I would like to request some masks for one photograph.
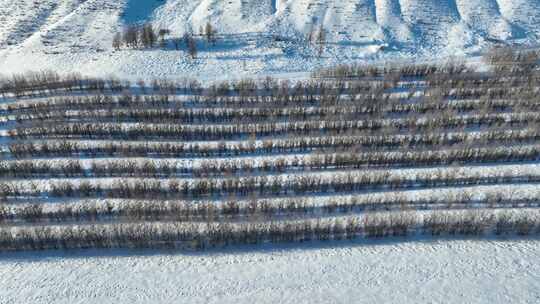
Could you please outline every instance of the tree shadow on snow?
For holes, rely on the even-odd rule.
[[[382,246],[396,246],[413,244],[430,246],[448,244],[455,241],[493,242],[540,241],[540,236],[518,236],[514,235],[498,236],[493,235],[489,236],[439,236],[421,235],[408,237],[392,237],[368,239],[342,240],[314,241],[287,243],[267,243],[256,245],[232,245],[227,247],[209,248],[203,250],[183,249],[85,249],[59,250],[31,251],[8,252],[0,253],[0,263],[13,261],[20,262],[37,262],[50,260],[65,259],[110,258],[177,256],[208,258],[215,256],[226,255],[265,254],[283,253],[287,251],[294,252],[335,249],[363,249],[376,248]]]

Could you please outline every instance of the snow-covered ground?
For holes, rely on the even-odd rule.
[[[330,66],[346,62],[369,62],[396,61],[404,58],[424,60],[435,57],[439,59],[475,55],[484,47],[503,42],[514,44],[536,45],[540,34],[540,0],[307,0],[113,0],[19,0],[0,0],[0,72],[6,74],[31,70],[53,69],[62,72],[76,71],[89,75],[107,76],[111,74],[130,79],[161,77],[171,78],[184,76],[209,79],[240,78],[246,76],[283,75],[294,77],[319,67]],[[171,39],[189,31],[196,33],[210,21],[223,36],[216,45],[199,44],[199,59],[188,58],[185,50],[175,50],[171,43],[166,49],[114,51],[111,44],[114,34],[128,23],[151,21],[159,28],[171,29]],[[315,33],[322,27],[326,30],[328,46],[320,59],[316,46],[309,46],[307,39],[311,31]]]
[[[202,80],[228,80],[269,75],[291,79],[304,79],[315,69],[345,63],[444,61],[462,57],[478,65],[481,51],[490,46],[504,43],[536,47],[540,38],[540,0],[61,0],[0,0],[0,73],[4,75],[48,69],[63,73],[77,72],[91,76],[114,76],[129,80],[164,78],[198,78]],[[244,247],[204,252],[187,252],[103,250],[0,253],[0,303],[403,303],[540,303],[540,240],[534,238],[505,240],[486,236],[487,240],[388,239],[377,241],[337,242]],[[414,202],[439,197],[445,208],[454,208],[452,198],[468,197],[479,200],[489,196],[501,200],[490,208],[510,207],[526,215],[539,205],[519,205],[519,199],[536,201],[540,188],[536,182],[508,184],[501,181],[494,184],[421,189],[391,189],[382,193],[317,193],[297,198],[312,201],[317,206],[327,206],[336,202],[363,202],[389,196]],[[113,36],[129,24],[152,21],[156,29],[170,29],[170,39],[181,37],[186,32],[200,33],[208,22],[218,30],[219,38],[215,45],[198,40],[198,58],[190,59],[184,47],[177,50],[169,40],[167,46],[141,50],[123,49],[116,52],[112,47]],[[540,164],[515,162],[388,169],[390,178],[420,179],[424,175],[450,173],[469,178],[538,175]],[[204,162],[250,161],[257,167],[264,161],[282,157],[290,163],[307,155],[285,153],[229,158],[223,156],[192,159],[162,159],[157,162],[177,161],[180,166],[200,168]],[[325,181],[351,173],[361,176],[381,174],[386,170],[372,169],[335,172],[330,170],[275,174],[285,181],[301,176],[321,176]],[[68,180],[64,178],[12,180],[23,189],[51,190],[50,182]],[[97,195],[86,201],[76,199],[72,205],[93,203],[106,207],[132,204],[134,200],[107,200]],[[4,122],[0,129],[1,150],[8,156],[7,144],[19,142],[6,136],[15,122]],[[311,32],[315,36],[322,27],[327,34],[327,43],[320,57],[316,45],[307,40]],[[260,149],[263,145],[262,138],[244,140],[226,141],[227,149],[247,141]],[[102,146],[116,139],[104,137],[100,140],[80,140],[89,146]],[[98,177],[85,179],[109,187],[117,178]],[[59,210],[58,202],[72,202],[54,199],[42,202],[46,210]],[[218,141],[188,141],[185,145],[218,147]],[[283,205],[289,197],[268,197],[274,205]],[[48,162],[56,166],[78,154]],[[82,160],[83,168],[90,169],[92,159]],[[468,141],[483,134],[481,130],[472,132]],[[101,162],[124,159],[120,156],[97,160]],[[16,100],[20,104],[44,100],[39,99]],[[128,143],[143,146],[149,138]],[[11,207],[20,209],[21,201],[13,200]],[[399,91],[391,94],[394,99],[406,91]],[[95,224],[82,219],[82,225]],[[174,97],[180,101],[190,96]],[[239,201],[247,205],[248,197]],[[83,179],[72,179],[77,185]]]
[[[511,241],[495,240],[483,241],[473,240],[429,241],[421,242],[414,241],[406,242],[379,241],[368,245],[341,243],[303,245],[299,247],[249,248],[228,251],[185,254],[149,251],[138,252],[122,251],[96,251],[29,253],[0,255],[0,303],[196,303],[460,303],[538,303],[540,299],[540,242],[536,240],[517,240]]]

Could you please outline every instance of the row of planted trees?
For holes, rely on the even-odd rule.
[[[524,236],[540,233],[540,221],[537,212],[514,214],[510,212],[476,211],[439,211],[422,215],[412,212],[384,213],[370,213],[360,217],[348,217],[319,220],[277,221],[249,223],[227,223],[223,222],[197,223],[159,223],[92,225],[40,226],[18,227],[0,227],[0,251],[93,248],[168,248],[201,249],[218,248],[234,245],[314,241],[347,240],[389,237],[401,237],[425,235],[440,236],[482,236],[486,234],[506,235],[513,234]]]
[[[354,196],[343,196],[321,200],[310,198],[261,199],[235,200],[228,200],[218,203],[212,201],[146,200],[84,200],[72,202],[57,202],[52,206],[45,207],[43,203],[0,204],[0,223],[9,224],[34,223],[79,223],[127,221],[131,222],[148,221],[208,222],[217,221],[244,221],[249,222],[290,219],[312,218],[341,215],[347,215],[377,211],[486,209],[513,209],[536,208],[540,206],[540,200],[532,193],[523,194],[513,191],[492,189],[479,196],[473,191],[462,191],[432,192],[417,198],[411,198],[400,192],[392,192]]]
[[[467,147],[471,148],[499,146],[503,144],[510,146],[529,144],[534,144],[540,135],[538,131],[534,127],[520,130],[510,130],[495,128],[476,133],[464,132],[429,132],[403,135],[399,134],[343,136],[301,137],[282,139],[265,139],[259,144],[253,140],[234,142],[221,141],[212,143],[123,143],[110,141],[93,143],[92,144],[66,140],[52,141],[11,143],[8,147],[8,152],[3,153],[7,157],[13,157],[18,159],[29,158],[45,158],[82,156],[95,158],[100,157],[141,157],[164,158],[217,157],[252,156],[262,153],[277,153],[282,154],[314,152],[340,152],[346,149],[352,149],[356,151],[377,152],[385,152],[414,148],[420,151],[449,149],[453,147]],[[517,155],[525,155],[516,151]],[[486,152],[478,152],[487,156]]]
[[[190,141],[199,140],[215,141],[222,140],[233,140],[264,139],[279,136],[364,135],[373,135],[388,136],[406,131],[411,132],[428,132],[433,129],[440,132],[451,131],[460,131],[473,127],[485,129],[493,127],[512,129],[519,127],[536,126],[540,121],[540,112],[504,113],[483,113],[475,115],[455,115],[451,112],[444,112],[421,119],[414,115],[404,118],[384,119],[348,120],[337,120],[278,122],[234,124],[197,125],[189,124],[138,124],[126,125],[119,123],[89,123],[75,122],[71,123],[52,121],[35,122],[28,126],[19,126],[8,131],[8,136],[18,139],[60,139],[64,138],[79,139],[86,139],[159,140],[170,139]]]
[[[419,65],[387,66],[361,65],[341,65],[336,67],[323,69],[317,71],[313,73],[313,77],[322,78],[350,79],[353,78],[375,78],[396,75],[400,77],[412,78],[429,77],[430,81],[441,82],[466,76],[470,77],[474,70],[469,67],[463,62],[448,61],[448,63],[437,66],[427,64]],[[495,75],[505,77],[519,75],[527,75],[533,73],[538,69],[540,62],[540,54],[537,50],[523,49],[507,46],[495,46],[485,51],[483,55],[483,59],[485,63],[490,65]]]
[[[355,75],[364,69],[373,69],[385,77],[375,81],[326,77],[292,83],[269,78],[262,80],[248,79],[236,82],[224,82],[205,86],[197,81],[187,78],[180,80],[155,79],[150,82],[140,81],[136,83],[144,94],[190,94],[203,96],[193,96],[198,104],[205,106],[248,106],[265,101],[281,106],[295,106],[302,102],[318,102],[320,98],[324,98],[324,104],[330,104],[342,101],[339,96],[346,94],[356,102],[372,101],[372,103],[386,100],[385,90],[399,87],[403,89],[409,86],[411,97],[422,91],[425,99],[429,97],[462,99],[484,97],[490,99],[512,98],[517,99],[534,97],[536,84],[540,79],[535,67],[528,73],[521,73],[485,75],[471,70],[461,71],[459,67],[438,65],[406,65],[396,66],[365,68],[346,66],[332,70],[319,72],[323,75]],[[114,77],[106,78],[85,77],[79,74],[61,75],[53,71],[43,71],[16,75],[0,79],[0,95],[5,97],[12,94],[18,97],[27,96],[44,96],[77,92],[94,94],[119,93],[131,88],[132,84],[128,81],[123,81]],[[416,88],[418,80],[424,80],[429,85],[423,89]],[[406,80],[408,75],[421,75],[415,80]],[[13,109],[23,109],[27,105],[12,105]],[[62,101],[68,104],[73,96]],[[144,41],[155,41],[146,37]],[[43,102],[43,108],[49,102]],[[346,72],[338,72],[343,68]],[[61,103],[58,99],[53,103]],[[136,31],[143,31],[144,27]]]
[[[279,157],[260,161],[256,159],[236,159],[204,160],[198,161],[197,165],[189,164],[184,161],[168,161],[147,160],[143,161],[125,160],[92,161],[86,169],[81,161],[69,159],[52,162],[45,160],[0,161],[0,178],[26,178],[101,177],[151,177],[156,178],[187,177],[240,176],[254,174],[262,174],[295,173],[308,171],[337,170],[371,168],[430,166],[483,163],[536,161],[540,158],[540,146],[534,146],[494,147],[449,149],[401,152],[336,153],[332,154],[318,154],[293,158]]]
[[[473,186],[519,184],[536,184],[540,182],[540,175],[535,172],[516,172],[509,168],[485,173],[471,172],[450,168],[414,172],[404,175],[397,171],[387,170],[336,172],[332,174],[257,176],[226,178],[175,179],[147,179],[141,178],[127,179],[123,178],[105,182],[82,180],[77,182],[67,181],[50,181],[48,185],[38,184],[39,180],[35,182],[0,182],[0,199],[45,198],[90,197],[100,198],[104,197],[113,198],[144,199],[161,198],[202,199],[221,199],[232,196],[239,197],[281,197],[322,194],[354,193],[364,191],[381,191]]]
[[[422,102],[404,104],[398,99],[388,99],[383,102],[376,103],[369,100],[341,101],[334,105],[319,105],[315,107],[316,103],[299,102],[296,106],[277,107],[271,106],[270,102],[262,101],[249,107],[238,108],[232,107],[190,107],[188,100],[184,102],[161,96],[147,96],[143,98],[138,95],[114,98],[110,97],[81,99],[75,98],[69,101],[56,100],[48,102],[28,104],[23,108],[19,108],[9,105],[5,112],[11,114],[7,119],[21,123],[27,123],[35,120],[40,122],[50,120],[58,120],[106,122],[114,121],[119,122],[170,122],[191,124],[214,123],[238,123],[275,122],[342,119],[350,120],[357,119],[387,119],[398,115],[405,116],[421,115],[434,116],[440,113],[454,113],[454,115],[492,113],[515,113],[536,111],[540,110],[540,102],[533,98],[490,98],[482,97],[481,101],[473,100],[456,103],[447,103],[445,99],[437,100],[428,99]],[[319,103],[325,103],[325,100],[319,99]]]

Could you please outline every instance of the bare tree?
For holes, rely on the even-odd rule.
[[[160,29],[158,33],[159,38],[161,46],[161,47],[165,48],[166,46],[166,36],[170,35],[170,30],[168,29]]]
[[[134,25],[130,25],[124,30],[123,37],[124,42],[127,47],[135,48],[139,46],[139,40],[138,27]]]
[[[191,34],[187,33],[184,36],[184,41],[187,47],[189,55],[190,55],[192,59],[195,59],[197,56],[197,48],[196,41]]]
[[[122,34],[120,33],[116,33],[114,37],[112,43],[113,48],[117,51],[120,50],[120,49],[122,45]]]
[[[208,43],[210,43],[215,44],[216,40],[216,31],[209,21],[205,27],[205,31],[204,33],[206,37]]]
[[[326,36],[326,32],[322,24],[321,25],[319,29],[317,38],[318,52],[318,56],[321,57],[322,57],[324,50],[326,46],[327,39]]]
[[[180,48],[182,43],[182,39],[180,38],[175,38],[173,39],[173,43],[174,45],[176,50],[180,50]]]
[[[313,27],[313,24],[312,24],[308,33],[307,40],[309,44],[313,43],[313,41],[315,37],[315,31]]]
[[[144,24],[140,32],[141,41],[144,47],[146,48],[150,47],[150,48],[154,47],[154,46],[157,41],[157,36],[155,32],[154,31],[153,26],[151,23],[148,23]]]

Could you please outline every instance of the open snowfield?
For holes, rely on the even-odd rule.
[[[169,0],[165,1],[149,0],[40,0],[0,0],[0,73],[7,74],[29,70],[52,69],[61,72],[80,72],[85,75],[107,76],[111,74],[130,79],[161,77],[187,77],[208,79],[239,78],[247,76],[284,75],[292,77],[323,66],[331,66],[347,62],[397,61],[403,58],[415,59],[460,57],[474,55],[485,47],[503,42],[513,44],[536,45],[540,34],[540,0],[311,0]],[[208,21],[215,26],[221,36],[216,45],[199,44],[199,54],[196,60],[188,58],[185,48],[177,51],[171,43],[165,48],[114,51],[111,44],[114,34],[122,31],[124,25],[151,20],[157,28],[171,29],[171,38],[180,37],[186,32],[200,33]],[[310,32],[316,31],[322,26],[327,34],[327,44],[321,59],[307,40]]]
[[[264,249],[182,254],[159,252],[102,251],[56,252],[0,255],[0,303],[174,303],[449,303],[538,303],[540,299],[540,242],[533,240],[501,241],[454,240],[448,241],[405,242],[397,244],[392,242],[377,242],[367,245],[344,243],[315,244],[311,246],[290,247],[284,246]]]

